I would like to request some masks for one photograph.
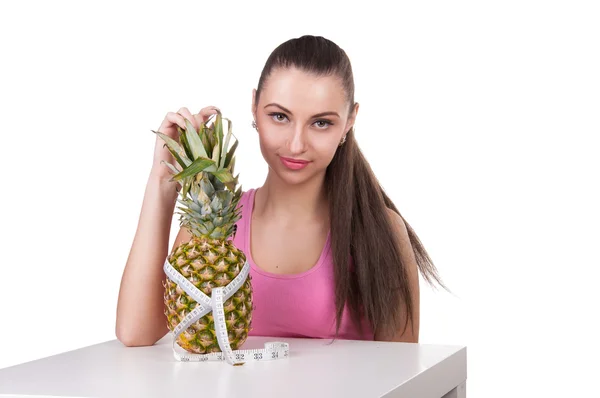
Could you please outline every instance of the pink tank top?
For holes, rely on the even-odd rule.
[[[250,250],[250,228],[254,199],[255,189],[251,189],[242,194],[239,204],[242,208],[241,217],[237,224],[237,231],[232,243],[244,252],[250,265],[250,274],[252,278],[254,310],[250,335],[263,336],[312,338],[323,338],[327,339],[335,337],[335,302],[333,264],[329,234],[319,259],[311,269],[303,273],[287,275],[274,274],[261,269],[254,263]],[[373,334],[367,322],[363,320],[363,336],[361,336],[358,329],[354,327],[347,309],[345,309],[337,338],[358,340],[373,339]]]

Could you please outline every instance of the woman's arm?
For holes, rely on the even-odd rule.
[[[163,269],[163,265],[168,252],[168,247],[171,223],[177,196],[175,183],[167,182],[164,176],[151,173],[146,189],[138,226],[122,277],[117,305],[116,328],[116,336],[125,346],[143,346],[152,345],[168,332],[163,299],[165,275]],[[176,237],[175,246],[188,234],[182,228]]]

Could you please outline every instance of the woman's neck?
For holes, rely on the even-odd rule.
[[[254,216],[256,217],[277,220],[285,224],[310,221],[323,222],[328,223],[329,213],[328,203],[324,183],[324,176],[320,178],[314,178],[304,183],[291,185],[286,183],[270,171],[263,186],[259,188],[255,199]]]

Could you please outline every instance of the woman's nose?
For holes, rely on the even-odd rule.
[[[306,134],[307,134],[304,130],[302,126],[299,126],[293,130],[292,135],[288,141],[288,148],[292,154],[300,154],[305,152],[307,148],[307,139]]]

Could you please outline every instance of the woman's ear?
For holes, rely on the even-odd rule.
[[[355,103],[351,114],[349,115],[345,130],[345,132],[347,132],[352,128],[353,128],[355,123],[359,107],[359,103]]]
[[[257,121],[256,112],[255,114],[256,104],[256,89],[253,89],[252,92],[252,105],[251,112],[253,116],[252,125],[252,126],[258,133]]]
[[[256,89],[253,89],[252,92],[252,97],[251,112],[253,115],[254,120],[256,120],[255,110],[256,108],[256,101],[255,103],[256,95]]]

